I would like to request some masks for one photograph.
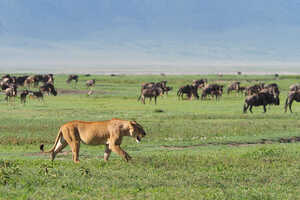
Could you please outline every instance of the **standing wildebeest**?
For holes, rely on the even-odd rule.
[[[290,91],[288,94],[287,99],[286,97],[285,108],[285,112],[287,112],[287,108],[289,105],[289,109],[292,114],[292,109],[291,109],[293,101],[300,102],[300,90],[295,90],[297,91]]]
[[[21,103],[25,104],[26,102],[26,98],[29,93],[29,91],[27,90],[23,90],[20,95],[20,97]]]
[[[38,85],[38,83],[36,79],[35,75],[34,75],[27,77],[24,82],[24,86],[29,88],[33,86],[33,85],[36,86]]]
[[[223,88],[224,86],[222,85],[214,84],[210,84],[206,86],[203,89],[201,97],[202,100],[208,96],[208,95],[215,96],[217,101],[218,97],[222,96],[223,92]]]
[[[48,95],[51,94],[55,96],[57,95],[57,92],[54,86],[50,83],[47,83],[42,86],[40,86],[40,91],[42,92],[46,92]]]
[[[24,86],[25,80],[29,77],[27,76],[19,76],[21,77],[16,77],[16,81],[15,79],[17,85],[20,86]]]
[[[171,87],[167,87],[167,82],[165,79],[164,81],[156,82],[157,83],[153,82],[143,83],[141,87],[141,93],[144,89],[159,88],[162,90],[162,94],[167,93],[172,89]]]
[[[200,88],[205,87],[205,86],[207,83],[207,79],[201,79],[197,80],[193,80],[192,85],[192,86],[196,86]]]
[[[36,98],[40,100],[43,100],[43,93],[40,91],[28,91],[28,94],[30,98]]]
[[[238,93],[240,86],[240,82],[238,81],[236,81],[232,83],[228,86],[227,92],[228,96],[232,91],[237,91]]]
[[[5,99],[7,102],[9,98],[16,97],[17,95],[17,85],[15,84],[10,84],[9,87],[4,90],[6,96]]]
[[[94,79],[90,80],[88,80],[86,81],[86,85],[87,87],[91,87],[95,85],[96,80]]]
[[[69,76],[66,82],[69,83],[73,80],[74,80],[76,84],[78,81],[78,75],[69,75]]]
[[[275,105],[279,105],[280,103],[279,97],[279,93],[275,92],[275,90],[273,89],[264,89],[262,90],[256,94],[246,97],[244,106],[243,110],[245,114],[246,113],[249,107],[249,109],[252,114],[252,107],[255,106],[263,106],[264,112],[266,112],[266,105],[270,105],[274,104]]]
[[[54,79],[53,74],[45,74],[47,75],[43,75],[43,77],[42,82],[45,83],[49,83],[54,84]]]
[[[157,100],[157,96],[160,96],[162,93],[162,89],[159,87],[155,87],[153,88],[147,88],[142,90],[141,94],[138,99],[138,102],[141,98],[141,100],[145,105],[145,98],[150,98],[150,103],[151,101],[154,96],[155,103],[156,105]]]
[[[165,92],[168,96],[168,92],[172,90],[174,88],[167,86],[164,88],[163,89],[163,95]]]
[[[198,86],[189,85],[185,85],[185,86],[180,87],[177,93],[178,98],[180,99],[180,96],[183,101],[183,95],[186,94],[189,99],[191,99],[193,95],[196,99],[199,99],[198,90]]]
[[[238,93],[241,93],[245,92],[246,88],[247,87],[241,86],[240,86],[238,90]]]
[[[45,83],[43,84],[51,83],[49,84],[54,84],[54,81],[53,74],[45,74],[43,75],[34,75],[34,78],[35,82],[34,82],[36,87],[38,86],[40,82]]]
[[[198,88],[203,87],[207,82],[207,80],[205,79],[201,79],[199,80],[193,80],[192,85],[187,85],[180,87],[177,93],[178,98],[180,99],[180,96],[182,100],[185,93],[190,100],[194,95],[194,98],[199,99],[198,90]]]

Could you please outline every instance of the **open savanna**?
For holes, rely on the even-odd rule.
[[[165,76],[153,75],[121,75],[117,76],[99,75],[85,76],[80,74],[78,84],[66,84],[67,75],[55,75],[55,86],[58,90],[58,96],[45,96],[43,103],[32,98],[23,106],[19,99],[7,103],[4,99],[4,95],[0,95],[0,199],[201,199],[300,199],[300,145],[297,141],[300,134],[300,104],[294,103],[293,108],[294,114],[284,113],[284,103],[290,85],[300,81],[300,76],[280,76],[278,80],[272,75],[225,75],[221,77],[214,75],[169,75]],[[98,121],[113,118],[135,120],[142,124],[147,134],[138,145],[133,138],[125,137],[122,146],[133,158],[130,162],[126,162],[113,153],[108,163],[103,160],[104,146],[89,146],[82,144],[80,151],[80,164],[73,164],[69,146],[51,163],[48,154],[39,153],[39,145],[43,143],[47,149],[52,146],[60,126],[66,122],[73,120]],[[245,97],[241,95],[223,93],[221,100],[178,100],[176,93],[179,87],[201,78],[207,78],[209,83],[220,83],[227,86],[234,80],[240,80],[243,87],[259,82],[276,83],[280,86],[281,106],[268,106],[264,115],[262,107],[255,107],[252,114],[243,114],[242,109]],[[145,106],[137,100],[142,82],[166,80],[173,89],[168,96],[160,97],[156,106],[153,102],[149,104],[147,99]],[[93,95],[89,96],[84,82],[89,79],[96,79]]]

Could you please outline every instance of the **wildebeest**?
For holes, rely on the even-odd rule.
[[[165,79],[164,81],[157,82],[153,82],[143,83],[141,86],[142,91],[144,89],[157,87],[162,88],[166,87],[167,82]]]
[[[26,98],[29,93],[29,91],[27,90],[23,90],[20,94],[20,99],[21,103],[25,104],[26,102]]]
[[[37,81],[36,80],[35,75],[34,75],[27,77],[24,82],[24,86],[29,88],[33,86],[33,85],[36,86],[37,85]]]
[[[94,79],[90,80],[88,80],[86,81],[86,85],[87,87],[91,87],[95,85],[96,80]]]
[[[17,85],[15,84],[10,84],[9,87],[4,90],[6,97],[5,95],[5,99],[7,102],[9,98],[16,97],[17,95]]]
[[[36,98],[40,100],[43,100],[43,94],[40,90],[38,91],[28,91],[28,94],[30,98]]]
[[[227,94],[229,94],[233,91],[237,91],[238,93],[240,86],[240,82],[238,81],[236,81],[232,83],[228,86],[227,90]]]
[[[213,97],[214,96],[216,97],[216,101],[221,95],[222,97],[223,89],[224,86],[223,85],[215,84],[210,84],[206,86],[205,86],[202,91],[201,99],[203,100],[205,98],[209,95]]]
[[[259,83],[261,84],[257,84],[250,86],[246,87],[245,91],[245,95],[249,95],[258,94],[263,88],[264,90],[264,83]]]
[[[144,89],[159,88],[160,88],[162,92],[162,94],[167,93],[168,93],[168,90],[169,92],[172,88],[167,86],[167,81],[165,80],[158,82],[153,82],[143,83],[141,86],[141,93]]]
[[[144,89],[141,91],[141,95],[139,96],[138,101],[141,100],[145,105],[145,98],[150,98],[150,102],[154,96],[155,104],[157,103],[157,96],[160,96],[162,93],[162,89],[159,87],[155,87],[153,88],[148,88]]]
[[[207,83],[208,82],[207,79],[200,79],[198,80],[193,80],[192,85],[193,86],[195,86],[199,88],[205,87],[205,86]]]
[[[185,85],[185,86],[180,87],[178,91],[177,90],[177,95],[180,100],[180,96],[182,100],[183,98],[183,96],[185,93],[190,100],[194,95],[194,98],[199,99],[198,90],[198,86],[189,85]]]
[[[249,109],[252,114],[252,107],[255,106],[263,106],[264,112],[266,112],[266,105],[270,105],[274,104],[275,105],[279,105],[280,103],[279,97],[279,93],[275,93],[277,92],[273,89],[264,89],[262,90],[256,94],[246,97],[245,102],[243,109],[243,112],[246,113],[249,107]]]
[[[286,97],[285,108],[285,112],[287,112],[287,108],[288,106],[290,111],[292,114],[292,109],[291,109],[293,101],[300,102],[300,90],[296,90],[294,91],[295,90],[291,91],[288,94],[287,99]]]
[[[167,86],[164,88],[163,89],[163,95],[165,92],[168,96],[168,92],[172,90],[174,88]]]
[[[245,92],[246,88],[247,87],[241,86],[239,86],[238,93],[242,93]]]
[[[10,83],[4,82],[0,82],[1,90],[3,90],[3,91],[10,87],[12,84]]]
[[[69,76],[66,82],[69,83],[71,83],[72,80],[74,80],[76,84],[78,81],[78,77],[79,79],[78,75],[69,75]]]
[[[298,84],[293,84],[289,87],[289,91],[295,91],[300,90],[300,84],[296,83]]]
[[[198,80],[193,80],[192,84],[190,85],[186,85],[179,88],[177,92],[177,95],[179,99],[183,99],[183,95],[186,94],[189,99],[192,99],[192,97],[199,99],[198,90],[198,88],[200,88],[206,85],[207,81],[206,79],[202,79]]]
[[[25,80],[29,77],[26,75],[24,76],[16,77],[16,80],[15,81],[18,86],[24,86]]]
[[[40,87],[40,91],[42,92],[46,92],[48,95],[51,94],[55,96],[57,95],[57,92],[54,86],[50,83],[47,83],[41,86]]]

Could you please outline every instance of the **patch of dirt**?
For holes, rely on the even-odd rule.
[[[49,155],[49,153],[41,152],[34,152],[30,153],[25,153],[24,156],[34,156],[45,155]],[[58,155],[68,155],[72,153],[72,151],[63,151],[57,154]]]
[[[58,89],[58,94],[88,94],[89,90],[85,90],[73,89]],[[93,89],[93,94],[107,94],[107,92],[101,91],[94,91]]]
[[[160,147],[163,148],[174,150],[178,150],[181,149],[198,147],[205,146],[216,146],[221,145],[233,147],[251,146],[252,145],[264,144],[283,143],[291,143],[300,142],[300,137],[296,136],[288,138],[270,139],[263,139],[259,141],[255,142],[246,142],[242,143],[236,142],[215,143],[197,144],[193,145],[181,146],[172,146],[164,145]]]

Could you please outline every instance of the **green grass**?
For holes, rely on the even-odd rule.
[[[279,143],[279,139],[299,136],[300,126],[300,105],[293,104],[294,114],[284,113],[283,105],[289,85],[299,82],[299,76],[280,76],[279,80],[274,80],[274,76],[227,75],[220,77],[213,75],[177,75],[164,77],[156,75],[124,75],[115,77],[95,75],[90,77],[80,76],[78,86],[66,84],[67,75],[55,75],[55,86],[61,91],[70,91],[55,97],[46,95],[44,103],[33,99],[21,106],[19,99],[8,104],[3,100],[0,101],[0,199],[300,199],[300,143]],[[108,163],[103,162],[104,147],[82,145],[80,151],[80,164],[73,164],[69,146],[65,149],[66,153],[58,155],[53,164],[49,159],[49,155],[39,153],[39,144],[44,143],[49,149],[53,144],[59,128],[63,123],[73,120],[86,120],[90,121],[110,119],[114,117],[138,121],[145,128],[147,135],[139,145],[131,138],[124,138],[122,146],[134,159],[127,163],[114,153]],[[268,107],[267,113],[263,114],[261,106],[253,109],[254,114],[242,114],[244,96],[224,94],[220,101],[211,100],[199,101],[178,100],[176,93],[179,87],[199,78],[207,78],[210,83],[220,83],[228,86],[232,80],[240,80],[243,86],[253,84],[259,81],[267,83],[275,82],[279,84],[281,93],[281,105]],[[148,103],[144,105],[137,101],[142,82],[168,80],[168,84],[174,88],[167,97],[159,97],[157,105]],[[84,82],[93,78],[97,80],[94,95],[89,97]],[[250,143],[261,143],[265,140],[267,144],[247,144]]]

